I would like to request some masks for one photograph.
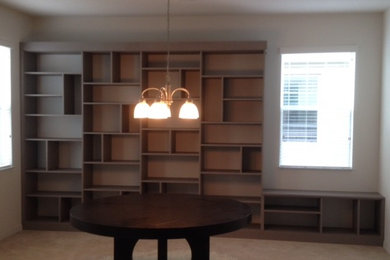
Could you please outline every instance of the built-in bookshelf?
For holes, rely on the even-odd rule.
[[[253,213],[253,221],[250,227],[259,230],[263,221],[261,212],[262,198],[262,178],[263,104],[264,72],[264,49],[258,49],[251,52],[222,52],[218,51],[204,53],[203,60],[202,83],[202,115],[201,130],[202,134],[201,143],[202,158],[201,163],[202,187],[202,194],[216,196],[220,196],[237,199],[243,201],[251,206]]]
[[[372,192],[334,192],[312,191],[274,190],[264,190],[264,216],[263,237],[273,239],[286,239],[290,236],[294,236],[296,240],[326,242],[350,243],[352,242],[362,244],[381,245],[383,241],[384,215],[384,198],[380,194]]]
[[[271,102],[264,98],[265,42],[243,42],[171,43],[169,73],[172,89],[183,87],[190,92],[191,98],[200,110],[200,118],[196,120],[178,119],[179,108],[186,98],[180,91],[173,98],[172,117],[165,120],[133,119],[133,112],[143,90],[150,87],[163,88],[166,78],[168,54],[165,43],[87,43],[30,42],[21,44],[22,118],[22,173],[23,227],[27,229],[69,229],[69,209],[82,201],[103,197],[133,193],[157,193],[194,194],[227,198],[243,201],[252,208],[252,224],[247,228],[231,234],[244,237],[369,244],[380,245],[383,241],[384,197],[375,193],[263,190],[263,152],[264,102]],[[148,103],[156,97],[153,91],[144,94]]]
[[[50,228],[67,227],[69,219],[69,211],[71,207],[82,201],[82,138],[81,79],[82,75],[81,52],[73,52],[65,54],[59,53],[25,52],[22,73],[23,90],[22,95],[23,141],[23,160],[24,164],[23,171],[23,223],[26,228]]]
[[[168,54],[165,43],[137,44],[98,44],[93,46],[80,43],[22,43],[23,103],[24,175],[23,182],[23,222],[30,228],[39,220],[53,224],[66,223],[69,207],[78,202],[101,197],[131,193],[183,193],[224,196],[244,200],[252,205],[256,214],[255,220],[259,230],[261,221],[260,207],[262,199],[261,177],[262,167],[262,150],[263,86],[265,42],[195,43],[172,43],[169,55],[169,73],[172,89],[183,87],[190,92],[191,98],[201,111],[201,117],[197,120],[182,120],[177,118],[180,107],[186,97],[180,92],[176,94],[171,108],[173,116],[167,120],[135,120],[132,115],[141,93],[145,88],[165,86]],[[146,92],[145,97],[149,102],[155,97],[153,92]],[[56,205],[52,211],[40,210],[51,204]]]

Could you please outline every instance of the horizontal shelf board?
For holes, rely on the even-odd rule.
[[[139,133],[128,133],[117,131],[86,131],[82,133],[85,134],[89,134],[94,135],[92,134],[99,135],[97,134],[106,135],[114,135],[118,134],[118,135],[122,134],[126,135],[127,134],[134,134],[139,135]]]
[[[349,228],[331,227],[323,227],[322,229],[322,233],[326,233],[339,234],[356,234],[356,232],[354,228]]]
[[[198,128],[160,128],[154,127],[156,128],[147,127],[149,128],[141,128],[142,131],[175,131],[192,132],[198,132],[201,130]]]
[[[64,97],[60,94],[24,94],[25,97],[36,97],[40,98],[43,97],[41,98],[50,97],[57,97],[61,98]]]
[[[253,74],[220,74],[206,73],[202,75],[202,78],[263,78],[264,76],[264,74],[263,73]]]
[[[32,117],[81,117],[81,114],[25,114],[25,116]]]
[[[186,156],[193,157],[197,157],[201,154],[198,152],[173,152],[169,154],[172,156]]]
[[[120,165],[138,165],[140,164],[140,160],[114,160],[110,161],[106,161],[102,162],[105,164]]]
[[[172,99],[173,102],[183,102],[189,99],[186,98],[174,97]],[[200,98],[198,97],[191,96],[190,100],[195,101],[200,101]],[[145,97],[144,99],[147,101],[154,101],[157,99],[155,98]],[[156,88],[160,88],[162,86],[156,86]]]
[[[37,224],[42,223],[40,224],[49,223],[59,223],[57,224],[64,223],[70,223],[68,222],[59,222],[59,217],[57,216],[35,216],[34,218],[25,220],[25,223]]]
[[[57,76],[70,75],[81,76],[81,73],[67,72],[57,72],[39,71],[29,71],[25,72],[25,75],[29,75],[46,76],[44,75],[51,76]]]
[[[259,97],[260,98],[248,97],[237,97],[233,98],[223,98],[223,101],[259,101],[259,102],[263,101],[263,98]]]
[[[85,161],[82,163],[87,164],[100,164],[104,163],[100,160],[101,161]]]
[[[304,232],[312,232],[319,233],[319,227],[314,227],[300,226],[296,226],[278,225],[267,225],[266,223],[265,227],[265,231],[285,231]]]
[[[122,132],[83,132],[84,135],[115,135],[132,136],[138,136],[141,134],[139,133]]]
[[[143,183],[175,183],[192,184],[199,184],[199,179],[195,178],[147,178],[142,180]]]
[[[252,220],[251,225],[255,225],[254,226],[260,229],[260,226],[262,222],[261,220],[253,217],[252,216]]]
[[[266,213],[282,213],[293,214],[291,213],[298,214],[320,214],[320,212],[319,208],[313,207],[306,207],[286,206],[282,206],[270,205],[266,205],[264,211]]]
[[[160,152],[156,151],[157,152],[143,152],[142,155],[151,156],[169,156],[170,154],[169,152],[165,152],[161,151]]]
[[[261,200],[262,200],[260,196],[256,197],[240,196],[226,196],[208,195],[204,195],[207,197],[219,198],[232,199],[245,203],[250,204],[256,204],[261,205]]]
[[[48,171],[44,168],[35,168],[33,169],[27,169],[24,171],[29,172],[46,172]]]
[[[166,41],[162,42],[122,42],[110,43],[108,44],[104,42],[100,43],[96,42],[92,45],[91,44],[87,45],[83,42],[50,42],[50,44],[38,42],[23,42],[22,49],[26,52],[32,52],[54,54],[60,53],[73,54],[83,54],[87,55],[92,54],[102,54],[108,56],[112,53],[128,53],[131,55],[154,53],[167,53]],[[233,53],[254,54],[264,54],[267,47],[267,41],[216,41],[214,42],[171,42],[172,55],[178,54],[191,55],[199,55],[199,53],[212,54],[228,54]]]
[[[183,153],[178,153],[160,152],[145,152],[147,153],[142,153],[142,155],[147,156],[175,156],[192,157],[198,157],[199,155],[199,153],[187,153],[181,152]]]
[[[275,196],[298,197],[321,198],[330,198],[353,199],[367,199],[380,200],[384,198],[383,196],[376,192],[350,192],[328,191],[312,191],[290,190],[283,190],[265,189],[263,192],[264,196]]]
[[[140,86],[141,83],[139,82],[83,82],[83,85],[88,85],[105,86],[123,86],[136,87]]]
[[[80,198],[82,197],[81,192],[74,192],[56,191],[36,191],[38,192],[34,192],[26,194],[27,197],[40,197],[57,198]]]
[[[264,123],[260,122],[241,122],[223,121],[202,121],[201,123],[205,125],[260,125],[260,126]]]
[[[207,169],[203,169],[201,172],[201,174],[210,175],[242,175],[240,170],[222,169],[214,170]]]
[[[84,105],[118,105],[116,106],[125,105],[135,105],[134,103],[130,103],[118,102],[83,102]]]
[[[261,176],[262,175],[262,171],[252,170],[246,170],[244,171],[243,169],[242,174],[244,175],[248,175],[259,176],[257,175]]]
[[[262,146],[262,144],[258,143],[259,144],[249,143],[202,143],[201,146],[204,147],[245,147],[257,147],[261,148]]]
[[[373,229],[360,229],[359,232],[360,235],[380,235],[380,234],[379,230]]]
[[[127,186],[121,185],[123,186],[117,185],[92,185],[94,186],[89,186],[85,188],[84,187],[84,191],[116,191],[135,192],[139,192],[140,188],[140,186],[135,186],[137,185],[131,186]]]
[[[256,230],[260,230],[261,228],[261,223],[259,222],[253,222],[244,227],[244,229]]]
[[[189,70],[194,71],[200,71],[200,67],[198,65],[197,67],[191,66],[170,66],[169,69],[169,71]],[[156,67],[150,66],[148,67],[142,67],[142,70],[145,71],[162,71],[164,72],[168,69],[165,67]]]
[[[257,172],[258,173],[253,172],[249,173],[248,172],[246,173],[242,172],[239,170],[203,170],[202,169],[201,174],[206,175],[233,175],[245,177],[246,176],[261,176],[261,173]]]
[[[141,128],[141,131],[149,131],[153,132],[152,131],[160,132],[164,131],[162,132],[168,132],[172,129],[170,128],[159,128],[161,127],[157,128],[157,127],[155,128]]]
[[[71,168],[67,169],[57,169],[53,170],[39,169],[30,169],[26,170],[26,173],[34,173],[51,174],[82,174],[82,169],[80,168]]]
[[[36,137],[38,138],[27,138],[24,140],[29,141],[52,141],[69,142],[82,142],[82,138],[40,138]]]
[[[88,164],[111,165],[140,165],[140,161],[138,160],[127,160],[129,161],[122,160],[124,161],[120,160],[122,161],[85,161],[84,164]]]

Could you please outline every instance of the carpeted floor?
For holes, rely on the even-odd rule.
[[[211,240],[211,260],[228,260],[232,259],[243,260],[326,260],[348,259],[353,260],[390,260],[390,256],[382,247],[312,243],[241,239],[214,237]],[[80,260],[113,260],[113,242],[112,238],[93,235],[80,232],[27,231],[23,231],[0,242],[0,260],[71,260],[75,259]],[[157,259],[157,242],[153,240],[142,240],[137,243],[134,253],[134,260],[148,260]],[[168,249],[168,258],[174,260],[181,260],[190,259],[190,249],[185,240],[169,240]]]

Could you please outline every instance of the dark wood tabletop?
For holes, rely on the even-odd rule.
[[[206,197],[194,195],[162,194],[131,194],[131,195],[111,197],[88,201],[72,208],[70,212],[70,220],[72,225],[78,229],[87,232],[101,235],[114,237],[114,245],[118,248],[128,247],[127,241],[131,241],[131,250],[122,254],[131,254],[137,239],[159,239],[159,251],[166,249],[166,239],[179,238],[186,238],[192,250],[193,259],[207,259],[209,254],[209,236],[229,232],[242,228],[251,221],[251,210],[249,206],[234,200]],[[199,254],[195,251],[207,251],[207,258],[204,253]],[[166,259],[166,251],[161,258],[159,253],[159,259]],[[114,259],[123,259],[115,256],[116,249],[114,249]],[[125,246],[119,246],[120,242]]]

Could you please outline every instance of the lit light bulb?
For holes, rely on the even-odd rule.
[[[189,101],[187,100],[181,107],[179,114],[179,118],[184,119],[198,119],[199,117],[199,112],[195,104],[191,101]]]
[[[147,118],[149,116],[150,108],[150,107],[145,100],[143,100],[138,103],[137,104],[134,110],[134,118]]]
[[[151,119],[166,119],[171,116],[170,114],[170,110],[168,106],[165,102],[161,101],[157,101],[159,102],[154,102],[150,108],[150,111],[148,117]]]

